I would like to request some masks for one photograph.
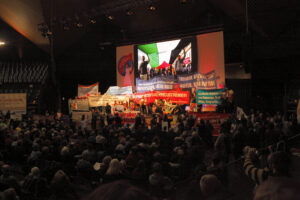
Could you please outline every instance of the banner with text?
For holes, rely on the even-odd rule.
[[[140,112],[138,111],[126,111],[122,113],[121,112],[121,117],[123,122],[126,123],[135,123],[135,121],[136,115]]]
[[[78,84],[78,97],[81,97],[93,95],[98,95],[99,88],[99,84],[97,83],[87,86]]]
[[[76,99],[72,100],[69,100],[69,110],[70,112],[77,111],[89,111],[89,103],[88,99]]]
[[[114,95],[104,95],[100,96],[90,96],[88,99],[90,108],[91,107],[93,107],[106,106],[107,104],[112,105],[116,102],[127,102],[129,101],[129,97],[124,95],[120,96]]]
[[[188,88],[207,89],[215,89],[217,88],[216,73],[215,71],[211,71],[211,72],[204,74],[200,73],[196,73],[189,75],[179,75],[178,78],[178,86],[181,88]]]
[[[220,134],[220,130],[221,124],[229,118],[229,114],[215,113],[194,113],[192,112],[188,114],[196,117],[196,125],[200,124],[200,120],[205,120],[203,121],[209,120],[213,127],[213,136],[218,136]]]
[[[196,95],[196,103],[199,104],[207,104],[220,105],[221,103],[221,98],[225,91],[225,89],[216,89],[214,90],[197,90]]]
[[[132,86],[122,87],[114,86],[113,86],[109,87],[109,88],[105,94],[108,95],[118,95],[131,94],[133,93],[132,88]]]
[[[153,79],[145,81],[137,78],[136,81],[136,92],[141,93],[150,91],[163,90],[170,90],[174,89],[175,85],[176,82],[174,78],[160,77],[154,77]]]
[[[5,111],[5,112],[9,110],[11,113],[14,112],[21,112],[25,115],[27,106],[26,101],[26,93],[11,93],[7,94],[0,94],[0,111]]]
[[[146,100],[147,104],[149,103],[153,103],[156,101],[154,100],[161,99],[166,100],[170,99],[172,103],[183,104],[189,104],[189,91],[178,91],[175,90],[171,91],[158,91],[160,92],[154,91],[143,93],[137,93],[132,95],[134,99],[135,102],[139,103],[143,96]]]

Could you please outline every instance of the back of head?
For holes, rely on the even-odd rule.
[[[16,194],[16,192],[14,188],[9,188],[3,191],[3,199],[6,200],[17,200],[18,198]]]
[[[207,175],[202,176],[200,182],[200,187],[201,191],[205,196],[209,196],[213,195],[217,193],[221,190],[221,186],[222,186],[220,181],[218,180],[216,176],[211,174],[207,174]]]
[[[70,183],[69,177],[66,175],[64,171],[60,170],[58,170],[55,174],[51,182],[51,186],[52,184],[53,189],[62,190],[68,187]]]
[[[285,177],[271,177],[266,181],[261,184],[255,191],[254,200],[298,200],[300,196],[299,187],[300,189],[300,184],[299,182],[289,178]]]
[[[32,169],[31,167],[31,171],[30,174],[34,177],[39,177],[40,175],[40,169],[37,167],[33,167]]]
[[[108,175],[118,175],[120,172],[120,163],[118,159],[112,159],[110,162],[109,166],[106,173]]]
[[[82,200],[142,200],[140,199],[146,200],[150,200],[152,199],[150,195],[149,195],[144,191],[132,185],[125,181],[117,181],[110,183],[100,186],[89,195],[85,198]]]
[[[275,152],[269,155],[268,159],[268,163],[270,167],[273,171],[273,174],[276,176],[288,176],[289,172],[290,165],[291,161],[289,156],[287,153],[278,151],[279,152]]]
[[[153,165],[153,172],[158,173],[162,172],[161,171],[161,164],[157,162],[156,161]]]

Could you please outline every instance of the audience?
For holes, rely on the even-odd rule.
[[[272,191],[282,194],[288,190],[295,192],[294,187],[284,186],[283,183],[292,182],[289,169],[291,165],[289,149],[296,148],[298,144],[294,140],[290,142],[286,139],[299,133],[299,127],[293,119],[288,120],[278,113],[274,116],[252,110],[248,116],[244,116],[239,120],[233,114],[221,124],[221,134],[217,137],[212,137],[213,127],[210,122],[202,120],[197,124],[194,118],[184,113],[177,114],[178,124],[166,130],[162,130],[159,121],[152,122],[150,130],[145,123],[144,115],[138,115],[136,119],[137,123],[131,126],[127,124],[123,125],[118,116],[113,117],[110,113],[100,115],[101,120],[108,121],[90,129],[84,117],[78,126],[73,122],[67,123],[59,119],[50,120],[36,119],[29,115],[20,120],[13,120],[7,115],[0,114],[0,192],[0,199],[76,199],[93,200],[100,199],[140,199],[171,198],[175,191],[186,186],[183,181],[198,182],[199,199],[229,199],[226,192],[228,184],[228,163],[238,158],[235,166],[242,168],[258,187],[255,193],[255,199],[272,199]],[[245,152],[244,166],[240,161]],[[270,184],[276,184],[274,190],[270,189]]]

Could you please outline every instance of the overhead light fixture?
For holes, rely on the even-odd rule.
[[[149,11],[155,11],[156,9],[156,8],[152,3],[148,8]]]
[[[187,0],[180,0],[181,5],[182,4],[185,4],[189,1]]]
[[[134,14],[135,13],[131,10],[127,10],[126,13],[127,16],[130,16]]]
[[[0,41],[0,46],[4,46],[6,43],[2,41]]]

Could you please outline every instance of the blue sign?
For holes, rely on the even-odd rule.
[[[197,104],[205,104],[216,105],[220,105],[221,103],[221,98],[225,91],[225,89],[217,89],[213,90],[197,90],[196,95],[196,100]]]
[[[136,81],[136,89],[137,93],[142,93],[150,91],[169,90],[170,90],[174,89],[175,85],[176,82],[174,78],[160,77],[154,77],[153,79],[145,81],[137,78]]]
[[[216,75],[215,71],[212,71],[206,74],[199,73],[195,73],[190,75],[179,75],[178,78],[178,84],[179,88],[188,88],[207,89],[215,89],[217,88]]]

